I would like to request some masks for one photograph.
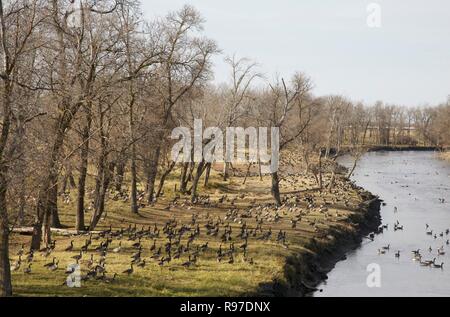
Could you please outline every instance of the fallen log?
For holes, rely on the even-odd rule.
[[[102,232],[103,231],[79,231],[74,229],[70,229],[50,228],[51,232],[57,234],[57,235],[70,236],[82,235],[93,234],[98,234]],[[33,231],[33,227],[14,227],[9,230],[14,233],[18,233],[24,235],[32,235]]]

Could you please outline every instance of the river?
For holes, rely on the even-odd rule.
[[[359,185],[381,198],[386,203],[381,208],[382,223],[388,225],[388,230],[376,236],[373,242],[366,238],[360,247],[347,255],[346,259],[338,263],[328,275],[328,279],[318,287],[323,292],[317,292],[313,296],[351,296],[450,296],[450,245],[445,244],[450,237],[445,231],[450,228],[450,163],[437,159],[433,152],[372,152],[365,155],[359,162],[352,179]],[[423,266],[417,261],[413,261],[413,250],[420,249],[423,261],[436,259],[435,264],[445,263],[443,269]],[[352,164],[349,158],[342,158],[341,164],[348,166]],[[390,245],[390,250],[383,254],[379,254],[378,250]],[[394,230],[394,224],[398,221],[404,230]],[[438,249],[443,246],[445,255],[438,255]],[[395,257],[396,251],[400,251],[400,258]],[[433,235],[426,234],[433,229]],[[430,229],[425,229],[427,223]]]

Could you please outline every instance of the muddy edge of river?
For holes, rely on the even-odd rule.
[[[318,244],[314,238],[305,248],[312,252],[291,256],[286,259],[285,274],[288,283],[281,284],[274,280],[270,285],[260,285],[261,291],[253,295],[260,295],[267,296],[267,292],[263,290],[272,289],[272,295],[277,297],[296,296],[303,297],[312,295],[317,290],[317,286],[327,279],[327,274],[334,268],[337,263],[346,258],[346,254],[360,246],[363,238],[370,233],[375,231],[381,224],[381,220],[380,211],[381,201],[378,197],[347,180],[352,187],[362,189],[361,194],[362,202],[354,216],[350,218],[352,224],[353,230],[342,230],[330,229],[328,233],[334,237],[333,242],[326,245],[326,246]]]

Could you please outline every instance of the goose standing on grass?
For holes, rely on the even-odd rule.
[[[82,251],[80,250],[79,254],[72,257],[72,259],[76,260],[78,262],[82,257]]]
[[[26,274],[30,274],[31,272],[31,267],[33,263],[29,263],[27,268],[24,269],[24,273]]]
[[[44,267],[48,268],[54,265],[56,260],[56,259],[54,256],[52,261],[53,262],[51,262],[44,264]]]
[[[65,252],[69,252],[73,250],[74,244],[73,246],[74,241],[73,240],[69,243],[71,244],[66,248],[65,247]]]
[[[120,240],[119,245],[119,246],[113,249],[113,253],[120,253],[122,249],[121,242]]]
[[[23,245],[22,243],[21,248],[17,253],[17,257],[18,255],[19,257],[23,255],[24,253],[24,243]]]
[[[11,266],[11,270],[14,271],[18,271],[20,269],[21,263],[21,256],[19,256],[19,259]]]
[[[130,265],[130,268],[122,272],[124,274],[131,275],[134,271],[133,267],[134,265],[132,262]]]
[[[51,266],[49,268],[50,271],[56,271],[58,269],[59,261],[59,260]]]

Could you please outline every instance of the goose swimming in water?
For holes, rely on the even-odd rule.
[[[433,267],[436,268],[441,268],[442,270],[444,263],[443,262],[440,264],[433,263]]]

